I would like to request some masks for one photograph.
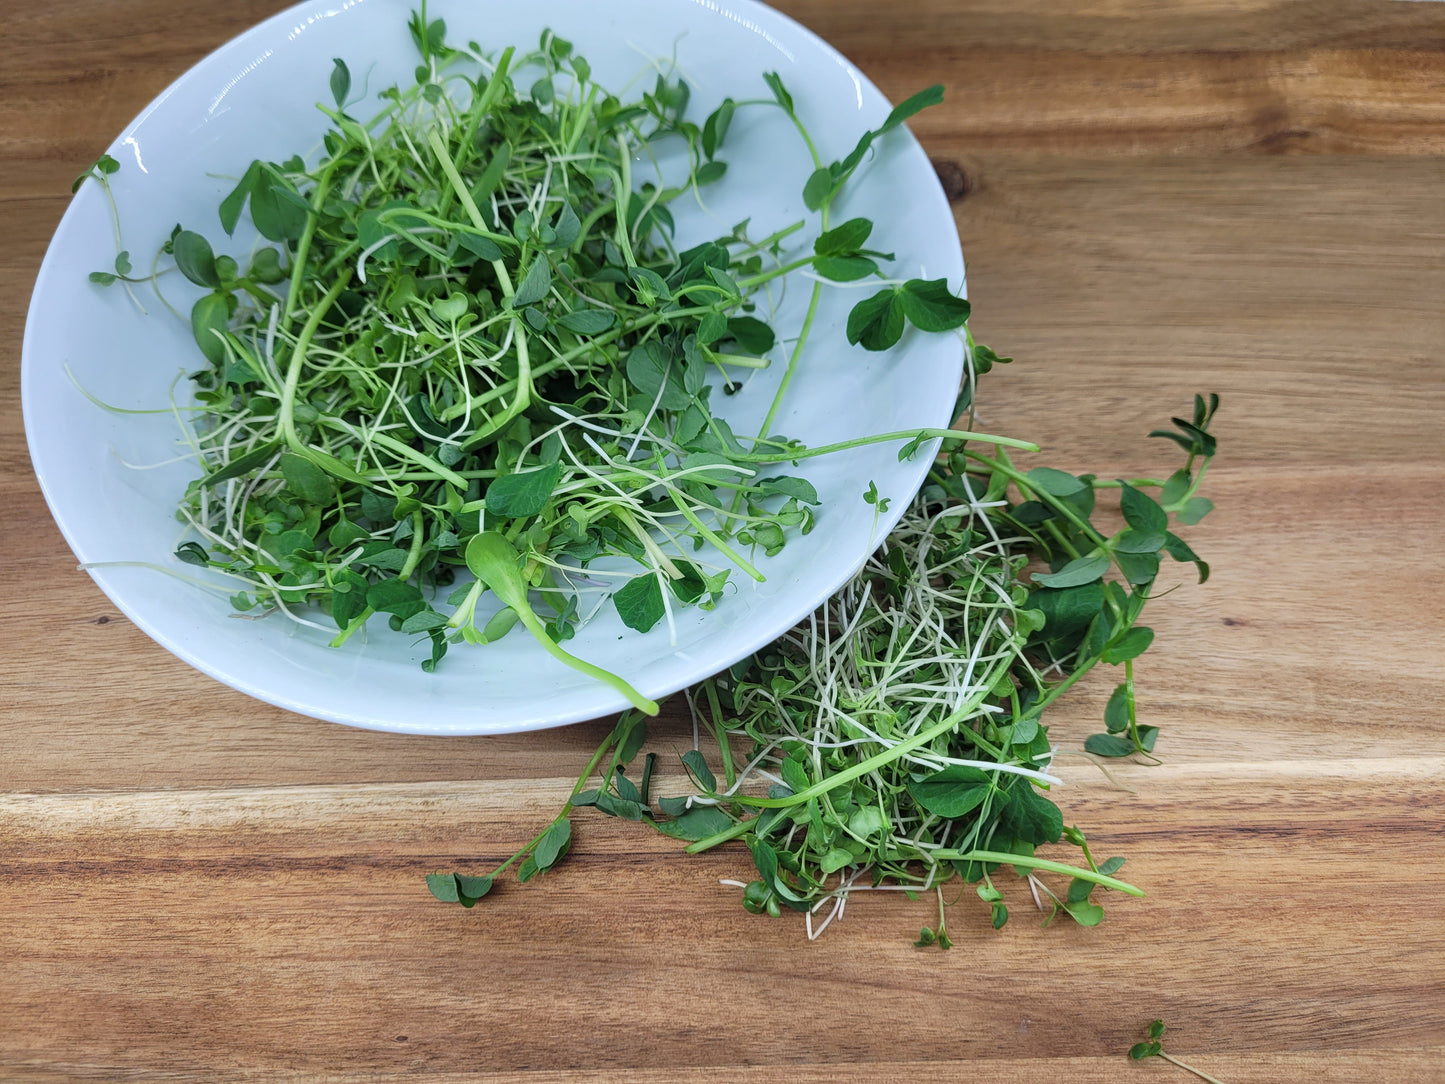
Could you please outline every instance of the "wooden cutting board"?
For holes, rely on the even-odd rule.
[[[796,920],[752,917],[720,879],[747,877],[747,854],[726,847],[697,858],[637,826],[582,815],[571,857],[540,882],[505,886],[471,912],[433,902],[422,875],[509,854],[548,820],[608,722],[510,738],[432,739],[365,733],[285,714],[196,674],[132,627],[79,571],[49,517],[27,461],[19,408],[20,341],[29,289],[74,177],[161,88],[208,51],[282,6],[271,1],[60,0],[5,8],[0,63],[0,849],[0,1079],[387,1078],[667,1081],[1189,1079],[1175,1066],[1124,1057],[1153,1017],[1167,1020],[1166,1050],[1225,1081],[1445,1080],[1445,954],[1438,900],[1445,871],[1445,653],[1445,427],[1445,7],[1425,3],[1178,0],[1168,3],[797,0],[782,6],[850,57],[894,100],[937,81],[949,99],[913,125],[955,197],[979,339],[1018,359],[984,384],[981,417],[994,430],[1040,441],[1054,465],[1128,476],[1157,469],[1163,452],[1144,435],[1203,390],[1221,393],[1220,456],[1208,486],[1218,508],[1190,537],[1215,574],[1154,604],[1157,642],[1138,669],[1142,710],[1161,728],[1161,766],[1116,765],[1107,776],[1077,757],[1062,757],[1062,809],[1149,894],[1111,903],[1103,926],[1039,928],[1020,899],[1002,932],[966,901],[953,910],[950,953],[912,947],[932,908],[894,894],[861,895],[816,943]],[[1051,731],[1061,750],[1079,750],[1113,683],[1101,674],[1058,705]],[[669,757],[691,738],[676,704],[651,739]]]

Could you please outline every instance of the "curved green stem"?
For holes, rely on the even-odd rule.
[[[321,208],[329,191],[333,172],[338,162],[334,160],[325,167],[318,180],[311,202],[311,209],[296,248],[283,316],[289,321],[297,307],[310,246],[316,230]]]
[[[1145,892],[1137,887],[1094,870],[1031,856],[984,850],[954,851],[942,849],[931,852],[934,858],[945,861],[1007,864],[1015,867],[1033,869],[1067,875],[1136,897],[1145,897]]]
[[[350,280],[351,271],[347,268],[335,281],[313,308],[292,350],[283,387],[279,415],[280,426],[287,444],[295,448],[301,445],[296,432],[294,416],[294,407],[300,375],[306,351],[322,319]]]
[[[746,453],[734,454],[729,457],[738,462],[774,463],[794,461],[875,444],[898,440],[933,439],[980,442],[1016,448],[1027,451],[1039,451],[1038,446],[1030,442],[996,435],[951,429],[920,428],[874,435],[831,444],[778,453]],[[993,462],[986,457],[977,456],[987,462]]]
[[[513,607],[520,621],[547,652],[560,662],[607,685],[622,695],[634,706],[649,716],[655,716],[661,711],[657,702],[644,696],[620,676],[585,661],[569,653],[552,640],[530,606]]]

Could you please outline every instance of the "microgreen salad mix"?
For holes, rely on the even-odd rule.
[[[551,31],[530,54],[454,46],[424,8],[408,24],[420,58],[414,85],[382,91],[383,109],[365,123],[353,117],[349,68],[337,59],[321,160],[252,163],[219,210],[227,235],[247,211],[263,242],[242,263],[178,224],[147,275],[137,275],[125,250],[95,283],[154,286],[172,269],[206,290],[188,317],[207,367],[194,374],[197,423],[189,436],[205,474],[188,488],[178,513],[197,535],[176,556],[236,578],[235,609],[326,627],[338,648],[380,615],[393,632],[431,642],[423,668],[434,672],[451,644],[490,644],[521,624],[549,655],[613,687],[631,703],[552,824],[488,875],[432,874],[432,894],[471,906],[514,864],[522,881],[554,866],[568,851],[576,807],[647,823],[697,852],[736,838],[749,846],[758,877],[740,886],[749,911],[827,913],[816,932],[862,887],[938,892],[940,922],[919,940],[948,947],[942,885],[956,877],[974,885],[1000,927],[1009,913],[993,875],[1005,864],[1027,878],[1035,896],[1087,926],[1100,921],[1099,887],[1136,894],[1045,796],[1053,753],[1041,712],[1100,661],[1124,668],[1090,753],[1150,756],[1158,731],[1136,718],[1132,663],[1153,637],[1138,621],[1166,556],[1208,569],[1169,527],[1196,522],[1211,506],[1196,494],[1214,450],[1212,397],[1166,433],[1189,457],[1169,478],[1111,482],[1013,463],[1008,448],[1037,450],[1025,441],[958,430],[871,434],[813,449],[771,431],[829,283],[881,280],[849,313],[848,343],[888,351],[907,333],[958,332],[970,361],[955,413],[970,421],[976,379],[1000,359],[968,334],[969,305],[939,280],[885,278],[870,220],[831,221],[832,204],[882,136],[943,96],[936,86],[903,102],[843,160],[823,162],[779,75],[764,75],[765,97],[724,101],[700,126],[686,118],[689,86],[673,73],[627,104],[594,83],[586,60]],[[653,753],[630,775],[657,703],[560,646],[604,604],[643,633],[683,606],[714,607],[735,574],[761,579],[752,554],[773,554],[813,527],[818,493],[787,465],[874,440],[906,441],[900,459],[940,436],[948,447],[896,528],[857,576],[802,626],[688,694],[709,745],[683,754],[690,793],[652,795]],[[739,112],[782,109],[814,157],[802,198],[817,220],[811,248],[795,249],[804,221],[755,239],[744,221],[727,236],[679,251],[669,204],[726,177],[725,139]],[[738,436],[709,404],[778,353],[786,369],[757,434]],[[771,286],[804,269],[812,282],[801,326],[783,348],[769,317]],[[1094,525],[1095,495],[1117,489],[1125,527],[1110,534]],[[1082,866],[1037,856],[1035,848],[1065,841],[1079,848]],[[684,174],[669,181],[658,154],[681,148]],[[117,162],[105,156],[86,174],[107,190]],[[643,184],[632,176],[639,155],[658,166]],[[889,502],[871,484],[863,496],[881,514]],[[483,620],[478,607],[489,592],[502,608]]]
[[[597,85],[572,44],[547,31],[535,52],[484,58],[479,46],[449,47],[443,23],[420,14],[409,25],[421,59],[413,86],[382,91],[385,108],[364,124],[348,114],[351,79],[344,61],[336,61],[323,154],[318,164],[253,162],[219,209],[228,234],[246,209],[264,240],[244,267],[179,224],[162,251],[186,279],[207,289],[188,317],[209,367],[193,375],[200,412],[192,443],[206,473],[189,488],[180,513],[197,535],[177,556],[239,578],[234,607],[321,625],[306,609],[328,610],[338,647],[381,614],[398,634],[430,639],[429,671],[454,643],[492,643],[520,622],[553,656],[611,685],[645,712],[658,709],[621,678],[574,658],[560,646],[609,599],[626,626],[645,633],[682,606],[713,607],[735,573],[762,580],[752,554],[774,554],[813,525],[818,493],[787,465],[873,440],[922,440],[929,431],[867,436],[820,448],[769,433],[805,349],[825,284],[880,275],[868,219],[831,223],[831,202],[881,136],[942,96],[935,86],[900,105],[842,161],[818,164],[805,196],[820,225],[809,251],[785,261],[783,245],[805,221],[753,240],[744,221],[727,236],[678,251],[669,204],[725,177],[724,140],[741,110],[781,109],[813,147],[780,76],[764,76],[765,98],[723,102],[700,126],[684,118],[691,93],[678,76],[659,73],[652,90],[626,104]],[[716,372],[724,395],[739,388],[735,375],[767,366],[779,343],[766,306],[769,286],[804,268],[816,273],[803,322],[788,346],[782,383],[756,435],[737,435],[710,407]],[[854,308],[847,338],[871,350],[891,348],[909,323],[928,332],[962,328],[970,307],[940,279],[893,282]],[[139,283],[125,251],[97,283]],[[477,606],[489,589],[504,608],[482,621]],[[663,154],[685,159],[684,174],[668,184]],[[656,164],[653,178],[636,185],[634,157]],[[107,188],[112,159],[89,173]]]

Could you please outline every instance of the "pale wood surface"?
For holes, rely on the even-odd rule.
[[[573,856],[555,874],[464,911],[431,902],[422,874],[507,854],[543,824],[606,723],[505,739],[428,739],[364,733],[289,715],[221,687],[175,660],[130,626],[73,565],[30,473],[18,407],[20,341],[29,288],[74,176],[154,94],[194,61],[280,3],[71,0],[5,7],[0,73],[0,739],[0,1079],[387,1078],[406,1074],[491,1080],[1186,1079],[1177,1068],[1122,1057],[1150,1017],[1169,1021],[1170,1050],[1227,1081],[1445,1080],[1445,955],[1438,907],[1445,860],[1442,616],[1445,612],[1445,362],[1445,9],[1426,3],[1093,2],[795,0],[787,9],[849,55],[894,98],[933,81],[949,84],[949,103],[915,125],[930,154],[961,166],[968,194],[956,205],[980,339],[1019,359],[984,386],[984,421],[1047,445],[1052,463],[1119,474],[1153,471],[1164,451],[1143,434],[1202,389],[1223,394],[1214,514],[1191,535],[1216,576],[1156,604],[1157,645],[1140,668],[1144,709],[1162,726],[1163,767],[1100,773],[1067,759],[1061,805],[1150,895],[1114,904],[1101,928],[1037,928],[1021,904],[1004,932],[956,907],[949,955],[911,947],[928,909],[895,895],[861,896],[819,942],[807,944],[797,923],[748,917],[718,879],[747,873],[746,856],[724,850],[696,859],[636,827],[582,816]],[[1058,708],[1052,733],[1068,749],[1093,730],[1110,682],[1102,675]],[[666,752],[688,740],[673,711],[655,741]]]

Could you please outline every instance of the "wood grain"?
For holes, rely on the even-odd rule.
[[[1221,392],[1221,457],[1208,487],[1219,508],[1190,537],[1215,574],[1154,604],[1157,643],[1139,667],[1143,711],[1162,728],[1163,767],[1121,766],[1109,777],[1066,755],[1060,805],[1149,895],[1114,900],[1101,928],[1039,928],[1016,884],[1013,921],[998,933],[966,901],[951,911],[952,953],[914,950],[911,935],[937,913],[894,894],[860,894],[821,940],[808,944],[797,921],[748,917],[720,878],[747,877],[747,856],[726,848],[695,859],[639,827],[582,815],[570,860],[538,883],[504,886],[472,912],[433,904],[421,877],[434,868],[484,868],[545,824],[607,722],[502,739],[422,739],[357,731],[292,716],[217,686],[150,643],[75,569],[30,473],[19,412],[19,350],[29,288],[74,176],[152,96],[209,50],[282,6],[278,1],[64,0],[0,14],[0,237],[0,846],[0,1079],[632,1080],[1185,1080],[1163,1062],[1131,1065],[1122,1054],[1155,1015],[1169,1021],[1168,1050],[1227,1081],[1445,1080],[1445,947],[1439,934],[1438,887],[1445,872],[1442,615],[1445,611],[1445,365],[1439,358],[1445,290],[1445,8],[1422,3],[1238,0],[921,0],[905,5],[795,0],[782,6],[843,51],[895,98],[935,81],[950,85],[949,101],[915,126],[928,151],[967,179],[956,209],[980,338],[1018,360],[991,375],[981,402],[986,425],[1045,443],[1050,464],[1128,475],[1154,472],[1168,453],[1144,435],[1201,389]],[[1112,684],[1103,674],[1058,706],[1051,733],[1063,751],[1080,749]],[[691,741],[688,722],[674,705],[651,736],[667,764]]]

